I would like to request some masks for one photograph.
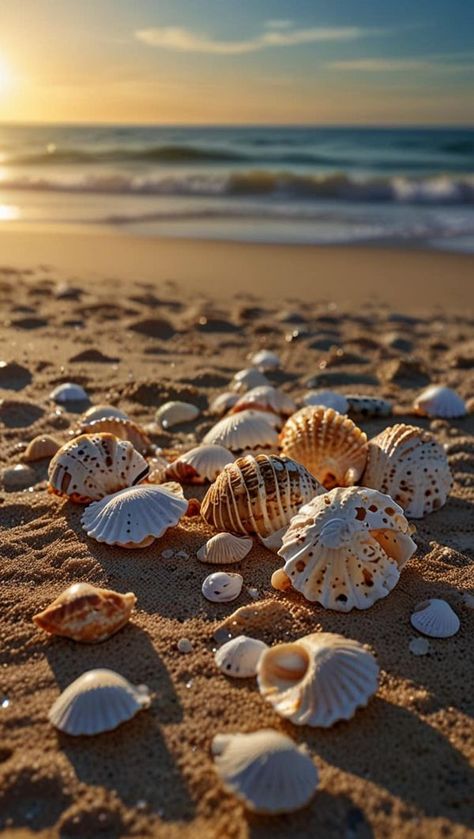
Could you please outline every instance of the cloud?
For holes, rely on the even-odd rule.
[[[468,63],[455,64],[445,63],[441,61],[412,58],[407,58],[394,59],[372,58],[336,61],[326,64],[331,69],[341,71],[356,71],[373,73],[382,72],[407,72],[425,70],[436,72],[461,72],[474,66]]]

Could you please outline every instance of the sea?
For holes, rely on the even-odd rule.
[[[113,227],[139,236],[166,236],[300,244],[387,244],[474,253],[474,128],[389,128],[289,126],[189,127],[178,126],[56,125],[0,125],[0,228],[5,225],[80,225]]]

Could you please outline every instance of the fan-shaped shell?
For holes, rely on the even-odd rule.
[[[285,457],[274,455],[247,455],[226,466],[208,491],[202,503],[201,514],[206,521],[217,530],[223,530],[229,532],[255,534],[264,539],[287,527],[292,516],[302,505],[324,490],[302,465]]]
[[[82,416],[82,423],[91,423],[100,419],[113,418],[117,418],[126,420],[129,419],[128,415],[119,409],[113,406],[101,405],[90,407]]]
[[[373,655],[359,643],[335,634],[318,632],[304,637],[294,642],[276,645],[263,653],[257,666],[257,676],[260,693],[273,707],[276,712],[296,724],[327,728],[340,720],[349,720],[359,707],[367,705],[370,698],[377,690],[379,669]]]
[[[270,385],[263,385],[250,390],[241,396],[232,408],[232,413],[236,413],[243,410],[252,409],[262,411],[268,411],[281,416],[290,416],[296,409],[296,405],[292,399],[287,394],[276,388]]]
[[[431,433],[416,426],[397,424],[386,429],[370,441],[366,468],[362,480],[363,484],[389,494],[404,509],[407,517],[420,518],[444,505],[451,487],[452,479],[445,450]]]
[[[132,718],[139,710],[150,707],[151,699],[148,688],[143,685],[136,687],[118,673],[108,669],[94,669],[84,673],[64,690],[50,709],[49,720],[57,729],[73,736],[97,734],[114,729],[124,722]]]
[[[131,592],[123,594],[111,590],[99,588],[87,583],[77,583],[70,586],[44,610],[33,616],[33,620],[36,625],[50,634],[67,637],[80,642],[100,642],[114,634],[128,621],[136,601],[135,595]]]
[[[193,484],[202,484],[206,481],[212,482],[227,464],[233,462],[235,457],[228,449],[219,445],[202,445],[182,454],[166,468],[165,475],[167,479]]]
[[[86,434],[75,438],[61,447],[50,462],[48,471],[50,491],[58,495],[63,495],[78,503],[87,503],[92,500],[96,500],[129,486],[137,484],[148,475],[149,467],[146,461],[129,441],[120,441],[114,435],[102,433],[92,435]]]
[[[336,411],[342,414],[346,414],[348,410],[348,403],[346,397],[336,392],[328,390],[324,391],[317,391],[311,390],[305,394],[302,400],[305,406],[322,406],[334,409]]]
[[[158,425],[165,430],[175,425],[192,421],[199,416],[199,409],[195,405],[181,401],[170,401],[160,406],[157,410],[155,416],[155,420]]]
[[[393,411],[392,403],[388,400],[379,397],[358,395],[352,394],[347,394],[346,398],[348,405],[348,412],[355,415],[365,418],[370,417],[383,417],[390,416]]]
[[[128,440],[140,453],[145,454],[150,450],[151,444],[150,438],[140,426],[131,420],[117,417],[106,417],[95,420],[82,423],[78,430],[77,434],[109,433],[122,440]]]
[[[239,398],[237,393],[228,391],[218,395],[213,399],[209,405],[209,410],[211,414],[219,416],[223,415],[235,405]]]
[[[420,603],[416,606],[410,619],[412,626],[420,632],[430,637],[439,638],[447,638],[453,636],[459,631],[460,625],[460,621],[457,615],[446,601],[434,598]]]
[[[263,652],[268,649],[267,645],[263,642],[259,640],[241,635],[228,641],[219,649],[215,652],[215,661],[219,670],[226,675],[236,678],[250,678],[256,675],[258,662]]]
[[[197,552],[197,557],[199,561],[211,564],[230,564],[239,562],[246,557],[252,547],[253,543],[251,538],[239,537],[229,533],[218,533],[209,539]]]
[[[415,413],[426,416],[445,418],[453,418],[466,415],[467,409],[465,402],[456,391],[448,387],[432,385],[427,388],[415,399],[414,404]]]
[[[400,507],[388,496],[363,487],[335,489],[310,501],[293,518],[283,538],[283,545],[278,554],[285,560],[284,573],[293,587],[304,595],[307,600],[319,602],[323,607],[346,612],[353,608],[366,609],[379,599],[387,596],[399,579],[400,571],[416,550],[416,546],[410,535],[410,527]],[[278,588],[284,587],[284,579],[280,573]]]
[[[138,548],[145,547],[164,534],[168,528],[175,526],[187,510],[188,502],[165,487],[167,485],[142,484],[138,486],[126,488],[89,505],[84,512],[81,522],[87,535],[99,542],[126,548]]]
[[[44,459],[53,457],[60,448],[60,444],[52,437],[48,435],[40,435],[31,440],[21,458],[26,462],[33,462]]]
[[[215,572],[207,576],[203,582],[202,587],[202,593],[205,598],[212,602],[229,602],[237,598],[240,594],[242,588],[243,580],[241,574],[221,572]]]
[[[245,805],[248,809],[261,813],[273,814],[293,812],[306,806],[313,796],[318,785],[318,773],[316,767],[303,746],[298,747],[289,737],[271,729],[265,729],[248,734],[239,734],[215,735],[212,746],[216,770],[227,789],[234,793]]]
[[[262,349],[253,354],[250,359],[252,366],[263,371],[270,370],[276,370],[282,365],[279,356],[275,353],[266,349]]]
[[[280,444],[282,453],[300,462],[329,490],[337,486],[350,486],[356,483],[362,474],[367,460],[367,436],[349,418],[329,408],[307,406],[301,409],[288,420],[282,430],[280,437]]]
[[[251,410],[245,410],[238,413],[225,417],[209,430],[202,441],[206,444],[220,445],[226,448],[236,455],[246,451],[260,451],[264,449],[276,449],[278,445],[278,434],[272,423],[279,424],[279,418],[275,417],[272,421],[272,414],[266,412]]]
[[[231,384],[233,390],[239,393],[243,393],[258,386],[271,384],[268,379],[260,370],[253,367],[240,370],[235,374]]]
[[[57,386],[50,394],[50,398],[57,403],[62,404],[69,402],[82,402],[90,400],[87,393],[80,385],[69,382]]]

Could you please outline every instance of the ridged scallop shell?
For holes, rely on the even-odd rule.
[[[239,537],[229,533],[218,533],[209,539],[197,552],[197,557],[199,561],[211,564],[230,564],[239,562],[245,558],[252,548],[253,543],[251,538]]]
[[[273,814],[294,812],[306,806],[313,796],[318,785],[318,773],[315,765],[303,746],[298,746],[287,736],[271,729],[266,729],[248,734],[219,734],[215,736],[212,745],[216,770],[225,786],[241,800],[248,809],[260,813]]]
[[[209,412],[214,415],[221,416],[223,415],[235,405],[239,398],[238,394],[234,392],[225,392],[215,397],[209,404]]]
[[[130,592],[123,594],[111,590],[99,588],[87,583],[77,583],[70,586],[44,610],[33,616],[33,622],[40,628],[50,634],[67,637],[80,642],[99,642],[108,638],[126,624],[136,603],[136,596]]]
[[[44,459],[53,457],[60,448],[60,444],[52,437],[48,435],[40,435],[31,440],[22,456],[22,460],[26,462],[33,462]]]
[[[138,548],[145,547],[164,534],[168,528],[175,526],[187,510],[188,502],[163,485],[144,484],[126,488],[89,505],[84,512],[81,522],[88,536],[100,542],[125,548]]]
[[[63,404],[69,402],[79,402],[90,401],[87,393],[80,385],[69,382],[57,386],[50,394],[49,397],[58,404]]]
[[[290,416],[296,409],[296,405],[292,399],[287,394],[269,384],[251,389],[241,396],[232,408],[232,413],[236,413],[248,409],[252,409],[262,411],[268,411],[281,416]]]
[[[346,398],[348,405],[348,412],[362,418],[373,417],[383,417],[390,416],[393,412],[393,407],[390,401],[379,397],[358,395],[352,394],[347,394]]]
[[[253,388],[263,385],[269,385],[270,383],[267,377],[259,370],[253,367],[240,370],[235,374],[231,384],[233,390],[239,393],[243,393]]]
[[[158,425],[165,430],[179,424],[192,421],[198,417],[200,412],[197,406],[181,401],[170,401],[160,406],[155,413],[155,420]]]
[[[257,677],[260,693],[272,706],[279,715],[298,725],[328,728],[338,721],[351,719],[359,707],[365,706],[377,690],[379,668],[373,655],[359,643],[337,634],[318,632],[301,638],[294,642],[276,645],[263,653],[258,663]]]
[[[228,641],[219,649],[215,652],[215,662],[219,670],[226,675],[236,678],[250,678],[256,676],[258,662],[263,652],[268,649],[267,645],[263,642],[259,640],[241,635]]]
[[[275,353],[266,349],[262,349],[253,354],[250,359],[252,366],[263,371],[277,370],[281,365],[280,357]]]
[[[414,409],[418,415],[443,418],[453,418],[466,415],[467,409],[465,402],[456,391],[448,387],[435,385],[431,385],[418,395],[414,402]]]
[[[346,397],[333,391],[315,391],[311,390],[304,395],[302,401],[305,406],[321,406],[331,408],[342,414],[346,414],[348,410],[348,403]]]
[[[447,638],[453,636],[459,631],[460,625],[460,621],[457,615],[446,601],[434,598],[417,604],[413,613],[410,619],[412,626],[420,632],[427,636],[437,638]]]
[[[291,583],[292,587],[303,594],[308,601],[316,601],[326,608],[347,612],[353,608],[366,609],[379,599],[388,595],[398,581],[401,570],[416,550],[416,545],[410,535],[410,527],[400,507],[388,496],[364,487],[335,489],[312,500],[294,516],[283,538],[283,545],[278,554],[285,560],[284,573]],[[279,588],[286,587],[282,573],[276,580]]]
[[[116,728],[122,723],[131,719],[139,711],[150,706],[151,700],[148,688],[143,685],[136,687],[118,673],[108,669],[94,669],[84,673],[64,690],[50,709],[49,720],[59,730],[73,736],[99,734]]]
[[[363,473],[367,457],[367,436],[349,418],[329,408],[307,406],[301,409],[288,420],[282,430],[280,437],[280,444],[282,453],[302,463],[318,480],[327,490],[338,486],[350,486],[355,484]]]
[[[167,479],[192,484],[201,484],[214,481],[218,475],[227,464],[233,462],[235,457],[228,449],[219,445],[200,445],[181,455],[166,468],[165,475]]]
[[[266,412],[251,410],[247,410],[225,417],[221,420],[208,431],[203,440],[203,444],[221,445],[236,455],[249,451],[260,451],[264,449],[276,449],[278,445],[278,434],[273,424],[279,422],[279,418],[272,419],[272,414]]]
[[[420,518],[444,505],[452,485],[452,479],[445,450],[431,433],[416,426],[397,424],[386,429],[370,441],[366,468],[362,480],[363,484],[389,494],[404,510],[407,516],[414,518]]]
[[[288,458],[275,455],[247,455],[226,466],[208,491],[202,503],[201,514],[205,521],[217,530],[230,532],[255,534],[261,538],[266,539],[282,529],[287,527],[292,516],[302,505],[324,490],[302,465]]]
[[[211,602],[229,602],[237,598],[240,594],[242,588],[243,580],[242,575],[235,573],[230,573],[219,571],[209,575],[204,579],[201,590],[204,597]]]
[[[61,447],[50,462],[48,471],[50,491],[58,495],[63,495],[78,503],[87,503],[92,500],[97,500],[122,489],[139,483],[148,475],[149,467],[146,461],[130,442],[118,440],[114,435],[101,433],[91,435],[87,434],[75,438]]]
[[[109,433],[122,440],[128,440],[140,453],[145,454],[150,450],[151,444],[151,440],[142,428],[132,420],[115,417],[107,417],[83,423],[79,428],[77,434]]]
[[[90,407],[82,416],[82,423],[90,423],[100,419],[113,418],[117,418],[126,420],[129,419],[127,414],[114,406],[101,405]]]

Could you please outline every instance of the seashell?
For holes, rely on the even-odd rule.
[[[316,632],[299,639],[295,642],[279,644],[266,650],[260,658],[257,669],[258,686],[262,697],[270,703],[278,714],[297,725],[328,728],[338,721],[351,719],[359,707],[366,706],[369,700],[377,691],[379,668],[373,655],[358,642],[333,633]]]
[[[129,419],[128,415],[116,407],[104,405],[90,407],[82,416],[82,423],[91,423],[101,419],[112,418],[116,418],[125,420]]]
[[[420,632],[427,636],[437,638],[447,638],[453,636],[459,631],[460,625],[460,621],[457,615],[445,600],[433,598],[417,604],[413,613],[410,618],[411,625]]]
[[[330,408],[308,406],[299,410],[287,421],[280,434],[280,444],[282,453],[303,464],[327,490],[338,486],[350,486],[356,483],[362,474],[366,463],[367,455],[367,436],[349,418]]]
[[[398,581],[401,570],[416,550],[416,545],[410,535],[410,527],[400,507],[388,496],[364,487],[352,487],[335,489],[310,501],[292,519],[289,527],[283,537],[283,545],[278,554],[285,559],[284,572],[291,582],[292,587],[303,594],[308,601],[316,601],[326,608],[347,612],[353,608],[366,609],[379,599],[388,595]],[[278,588],[285,583],[280,576]]]
[[[241,396],[232,408],[232,413],[236,413],[248,409],[252,409],[260,411],[268,411],[281,416],[290,416],[296,409],[296,405],[292,399],[285,393],[270,385],[265,385],[251,389]]]
[[[252,539],[243,537],[238,537],[229,533],[218,533],[206,542],[197,552],[197,557],[199,561],[211,564],[229,564],[239,562],[246,557],[252,548],[253,544]]]
[[[186,423],[195,420],[199,415],[199,409],[194,405],[180,401],[171,401],[165,403],[158,408],[155,414],[155,421],[162,429],[166,430],[178,424]]]
[[[21,458],[26,462],[33,462],[44,459],[53,457],[60,448],[60,444],[52,437],[48,435],[39,435],[31,440]]]
[[[166,478],[192,484],[202,484],[206,481],[213,482],[227,464],[233,462],[235,458],[231,452],[222,446],[218,445],[200,445],[181,455],[168,466],[165,471]]]
[[[272,414],[266,412],[250,410],[246,410],[223,418],[209,430],[203,439],[203,444],[221,445],[236,455],[249,451],[259,451],[263,449],[276,449],[278,445],[278,434],[272,423],[279,424],[279,418],[275,417],[272,420]]]
[[[215,572],[206,577],[202,585],[202,593],[206,599],[212,602],[229,602],[237,598],[240,594],[243,582],[243,578],[239,573]]]
[[[216,770],[226,788],[236,795],[248,809],[260,813],[273,814],[294,812],[306,806],[313,796],[318,785],[318,773],[315,765],[303,746],[298,746],[287,736],[271,729],[264,729],[256,732],[243,734],[219,734],[214,737],[212,745]]]
[[[292,516],[302,505],[324,490],[302,465],[284,457],[260,454],[256,456],[248,455],[239,459],[225,467],[205,496],[201,506],[201,514],[207,523],[219,531],[255,534],[262,539],[266,539],[282,529],[287,527]]]
[[[398,424],[387,428],[369,442],[367,465],[362,480],[365,486],[374,488],[390,495],[404,509],[407,517],[420,518],[444,505],[452,484],[452,479],[445,450],[431,433],[415,426]]]
[[[49,395],[49,398],[59,404],[62,404],[70,402],[79,402],[90,401],[87,393],[80,385],[69,382],[57,386]]]
[[[263,641],[241,635],[228,641],[219,649],[215,652],[215,662],[219,670],[226,675],[236,678],[250,678],[256,676],[258,662],[262,654],[268,647]]]
[[[453,418],[466,415],[467,411],[466,403],[456,391],[450,388],[436,385],[431,385],[418,395],[414,402],[414,410],[417,415],[444,418]]]
[[[252,366],[262,371],[269,371],[278,369],[281,365],[280,357],[275,353],[266,349],[262,349],[253,354],[250,359]]]
[[[143,454],[147,453],[151,447],[151,440],[142,428],[132,420],[115,417],[108,417],[99,419],[82,424],[77,431],[77,435],[84,434],[109,433],[121,440],[127,440],[132,443],[135,449]]]
[[[323,391],[317,391],[311,390],[306,393],[303,398],[302,401],[305,406],[322,406],[334,409],[336,411],[342,414],[346,414],[348,410],[348,403],[346,398],[340,394],[329,390]]]
[[[87,503],[92,500],[97,500],[126,487],[136,485],[148,475],[149,467],[146,461],[129,441],[120,441],[114,435],[103,433],[82,435],[71,440],[61,447],[51,461],[48,468],[49,490],[55,494],[69,497],[71,501],[78,503]]]
[[[234,392],[225,392],[220,394],[212,400],[209,406],[209,410],[211,414],[220,416],[224,415],[227,411],[235,405],[239,398],[238,394]]]
[[[67,637],[80,642],[99,642],[108,638],[124,626],[129,619],[136,602],[136,596],[130,592],[123,594],[111,590],[99,588],[87,583],[77,583],[70,586],[44,610],[33,616],[33,623],[50,634]]]
[[[126,548],[141,548],[149,545],[164,534],[168,528],[175,526],[188,509],[188,501],[173,491],[173,485],[156,485],[142,484],[138,486],[126,488],[89,505],[84,512],[81,522],[87,535],[99,542]],[[181,487],[177,488],[182,492]]]
[[[9,492],[13,492],[22,490],[33,485],[37,480],[34,470],[30,467],[21,463],[14,466],[5,468],[1,474],[1,482],[5,490]]]
[[[347,394],[346,398],[348,405],[348,412],[355,415],[365,418],[370,417],[386,417],[392,415],[393,411],[393,407],[391,402],[385,399],[371,396],[367,396]]]
[[[240,370],[235,374],[231,383],[231,386],[233,390],[239,393],[243,393],[258,386],[266,385],[270,385],[268,378],[259,370],[253,367]]]
[[[153,483],[160,484],[165,480],[166,470],[170,464],[168,460],[161,454],[155,452],[155,456],[148,461],[150,471],[146,481],[149,483]]]
[[[48,717],[50,722],[59,730],[73,736],[97,734],[114,729],[131,718],[142,709],[150,707],[151,699],[148,687],[141,685],[136,687],[121,675],[109,669],[93,669],[85,672],[65,689],[51,707]]]

